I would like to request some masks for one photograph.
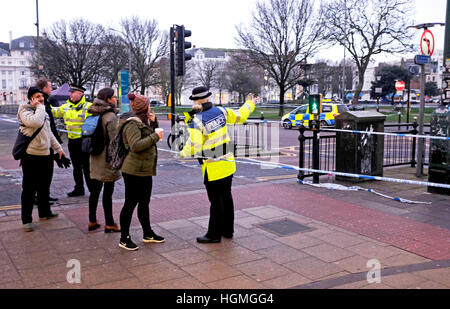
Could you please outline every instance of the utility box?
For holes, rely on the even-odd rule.
[[[378,112],[366,111],[349,111],[338,115],[335,119],[336,129],[353,130],[362,131],[367,133],[336,132],[336,171],[345,173],[360,174],[374,176],[383,176],[384,143],[384,135],[370,134],[370,132],[384,132],[384,124],[386,116]],[[365,180],[360,178],[340,176],[336,176],[336,180],[343,180],[353,182],[359,182]]]
[[[430,141],[429,156],[428,181],[431,182],[445,184],[450,184],[450,140],[432,139]],[[432,114],[431,119],[430,136],[450,137],[450,111],[448,106],[439,106]],[[450,189],[437,187],[432,187],[428,186],[428,192],[450,195]]]

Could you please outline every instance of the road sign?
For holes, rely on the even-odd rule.
[[[424,55],[416,55],[414,60],[415,64],[420,64],[418,65],[427,64],[430,62],[430,56]]]
[[[398,81],[395,83],[395,87],[397,91],[402,91],[405,87],[405,83],[402,81]]]
[[[427,29],[422,34],[420,43],[421,51],[422,55],[426,55],[430,56],[432,55],[434,51],[434,47],[435,43],[434,41],[434,37],[431,31]]]

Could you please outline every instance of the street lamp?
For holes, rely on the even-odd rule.
[[[128,48],[128,53],[129,59],[128,63],[129,79],[129,85],[131,90],[131,54],[131,44],[127,44]],[[108,30],[120,33],[123,37],[124,41],[126,41],[126,35],[121,31],[111,28],[108,29]]]

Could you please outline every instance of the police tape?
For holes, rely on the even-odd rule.
[[[383,194],[376,191],[372,189],[363,188],[358,186],[354,186],[348,187],[338,184],[330,183],[325,183],[315,184],[310,181],[301,180],[297,180],[302,184],[309,185],[314,187],[325,188],[330,190],[353,191],[364,191],[376,194],[385,198],[397,201],[402,203],[417,204],[431,204],[431,202],[415,201],[410,200],[397,197],[394,197]]]
[[[376,180],[397,183],[401,183],[415,185],[436,187],[450,189],[450,184],[445,184],[419,181],[393,178],[367,175],[348,173],[333,171],[320,170],[307,168],[300,168],[298,167],[280,163],[270,163],[258,161],[252,161],[234,160],[196,156],[193,157],[189,157],[189,159],[211,159],[217,161],[225,161],[241,163],[251,165],[256,165],[269,167],[286,169],[291,170],[324,174],[329,174],[338,176],[342,176],[352,178],[356,178],[370,180]],[[181,153],[179,152],[158,148],[160,151],[172,153],[178,155]]]
[[[319,130],[323,131],[344,132],[349,133],[368,134],[392,136],[403,137],[419,138],[430,139],[436,139],[450,141],[450,137],[438,136],[418,135],[411,134],[393,133],[384,132],[366,131],[351,130],[339,129],[332,129],[322,128]]]

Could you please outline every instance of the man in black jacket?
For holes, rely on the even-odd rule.
[[[50,104],[49,100],[50,94],[51,96],[52,87],[51,83],[48,79],[44,78],[39,78],[36,84],[36,87],[41,90],[44,94],[44,99],[45,109],[49,117],[51,131],[56,138],[61,145],[63,143],[59,136]],[[51,171],[49,174],[49,178],[47,179],[48,183],[49,193],[49,199],[50,203],[54,202],[58,200],[57,198],[50,197],[50,187],[53,175],[53,163]],[[50,149],[50,154],[53,155],[53,151],[54,150]]]

